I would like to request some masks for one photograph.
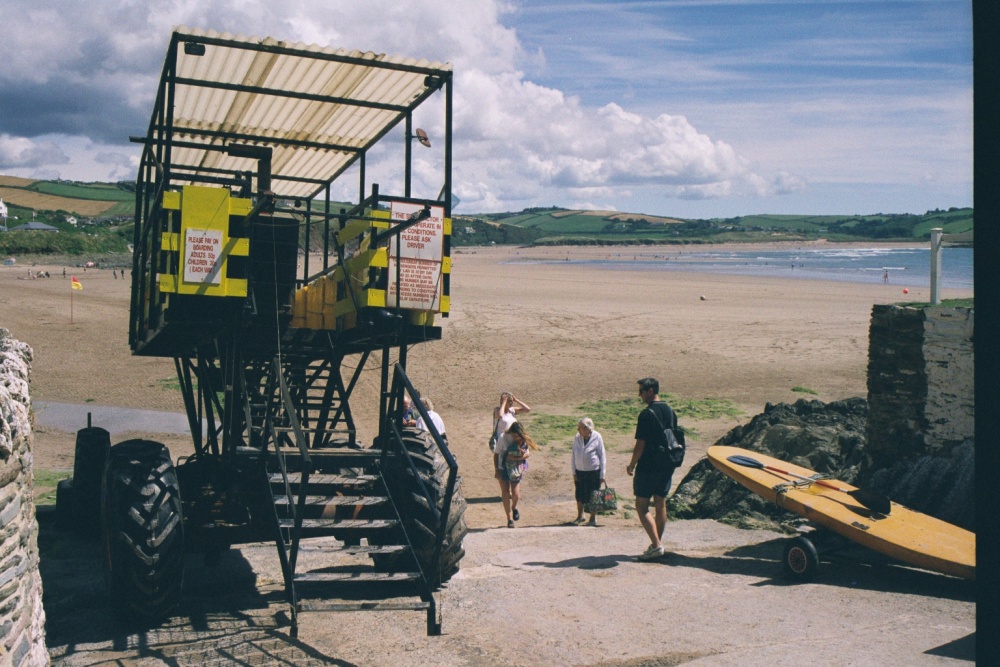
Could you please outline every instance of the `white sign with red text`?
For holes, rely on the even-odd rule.
[[[402,232],[397,243],[395,236],[391,239],[389,249],[387,306],[438,312],[440,307],[444,229],[444,211],[442,206],[431,206],[429,217]],[[394,224],[404,222],[424,209],[424,205],[399,202],[391,202],[391,219]]]
[[[222,247],[223,235],[222,230],[203,230],[188,228],[186,231],[184,249],[184,281],[190,283],[208,283],[217,285],[221,283]]]

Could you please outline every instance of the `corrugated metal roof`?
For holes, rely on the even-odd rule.
[[[183,184],[184,166],[210,174],[256,171],[256,160],[202,147],[208,145],[246,144],[272,147],[272,190],[280,197],[312,196],[337,175],[450,77],[451,65],[369,52],[338,50],[265,38],[235,36],[227,33],[180,28],[175,32],[176,68],[171,73],[169,52],[161,84],[161,99],[170,101],[170,84],[174,83],[171,137],[159,136],[166,109],[155,109],[148,140],[173,142],[169,161],[173,184]],[[185,52],[184,43],[204,44],[204,55]],[[428,74],[439,82],[427,81]]]

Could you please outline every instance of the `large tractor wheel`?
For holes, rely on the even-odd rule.
[[[383,477],[406,531],[415,557],[435,590],[450,579],[459,570],[459,562],[464,555],[463,540],[468,530],[464,517],[467,505],[462,492],[461,477],[457,479],[451,500],[446,531],[438,561],[434,562],[435,540],[434,528],[435,518],[417,480],[405,460],[398,455],[390,458]],[[419,472],[420,479],[432,498],[438,511],[443,511],[449,470],[446,461],[429,433],[415,428],[404,428],[403,441]],[[376,555],[372,556],[377,569],[385,571],[401,571],[413,566],[410,554]]]
[[[76,438],[71,500],[74,528],[82,536],[97,539],[100,534],[102,477],[111,443],[109,431],[98,427],[87,427],[78,431]]]
[[[142,624],[153,624],[163,619],[179,602],[183,581],[184,548],[181,498],[176,474],[167,448],[161,443],[135,438],[118,444],[110,448],[102,489],[102,520],[105,551],[105,574],[113,606],[124,620]]]

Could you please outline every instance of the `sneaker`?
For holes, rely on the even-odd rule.
[[[513,519],[514,521],[518,521],[520,517],[520,513],[519,512],[516,508],[512,510]]]
[[[648,549],[638,556],[638,560],[643,561],[649,561],[657,559],[664,555],[664,549],[662,546],[658,547],[650,546]]]
[[[513,520],[509,520],[507,523],[507,527],[510,528],[514,528],[515,526],[514,522]]]

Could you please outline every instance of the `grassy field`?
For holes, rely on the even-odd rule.
[[[568,244],[675,244],[828,240],[835,241],[927,241],[932,228],[942,228],[952,242],[973,242],[973,208],[928,211],[923,214],[824,215],[820,216],[761,214],[722,219],[683,219],[626,212],[579,210],[550,207],[526,209],[520,212],[454,216],[455,230],[452,241],[456,246],[492,244],[543,245]],[[0,194],[20,221],[37,214],[37,220],[56,225],[71,235],[80,231],[62,226],[66,213],[87,218],[129,217],[134,211],[134,197],[130,183],[82,183],[63,181],[42,181],[0,175]]]

